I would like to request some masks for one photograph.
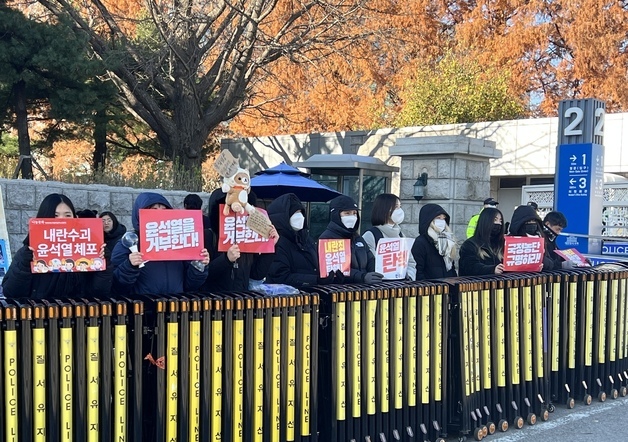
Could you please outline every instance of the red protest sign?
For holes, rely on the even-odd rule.
[[[238,244],[241,253],[274,253],[275,249],[274,241],[264,237],[247,226],[247,221],[249,217],[248,213],[237,214],[230,210],[228,216],[223,213],[224,205],[220,204],[220,210],[219,223],[220,229],[218,237],[218,251],[225,252],[234,244]],[[259,211],[266,215],[266,211],[257,207],[255,211]]]
[[[521,272],[532,272],[541,271],[542,267],[544,252],[544,238],[532,237],[505,236],[504,263],[504,271]]]
[[[102,220],[95,218],[31,218],[29,222],[29,238],[30,244],[33,249],[33,260],[31,267],[31,273],[64,272],[95,271],[103,271],[106,267],[105,259],[100,258],[101,247],[104,242],[104,234]]]
[[[414,240],[410,238],[382,238],[377,242],[375,271],[384,275],[384,280],[391,280],[404,279],[406,276],[411,248]]]
[[[202,212],[198,210],[168,210],[140,209],[139,214],[140,249],[144,260],[164,261],[179,260],[198,260],[201,252],[204,247],[203,240]]]
[[[318,246],[320,276],[324,277],[328,276],[329,272],[333,272],[340,269],[344,275],[350,276],[351,258],[350,239],[319,239]]]
[[[576,249],[572,248],[564,250],[559,250],[557,249],[553,251],[567,261],[571,261],[576,267],[590,267],[591,265],[587,260],[585,256]]]

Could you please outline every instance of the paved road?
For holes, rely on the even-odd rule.
[[[583,442],[602,441],[607,442],[611,441],[624,442],[628,441],[628,397],[615,400],[608,399],[604,404],[594,401],[592,405],[588,406],[577,404],[573,410],[568,410],[562,406],[558,406],[547,422],[540,422],[533,426],[526,425],[520,430],[511,429],[504,433],[497,433],[486,438],[487,442],[495,441],[504,442],[527,441],[542,442],[546,441],[555,442]],[[448,441],[459,440],[449,437]],[[473,440],[472,436],[467,440]]]

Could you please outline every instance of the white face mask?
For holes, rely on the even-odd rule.
[[[350,215],[348,216],[341,216],[341,221],[346,228],[349,229],[353,229],[355,226],[357,222],[357,215]]]
[[[298,231],[302,230],[304,225],[304,221],[305,219],[303,214],[299,211],[297,211],[291,216],[289,221],[291,226],[293,230]]]
[[[391,219],[395,224],[399,224],[403,222],[405,214],[404,213],[403,209],[399,208],[397,208],[392,212],[391,217]]]
[[[435,219],[434,222],[435,230],[439,233],[444,231],[447,225],[446,220],[442,219]]]

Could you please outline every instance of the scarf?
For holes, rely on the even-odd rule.
[[[457,246],[450,227],[447,225],[444,231],[440,233],[437,233],[434,228],[434,223],[432,222],[428,228],[428,235],[433,241],[439,253],[443,258],[447,271],[451,270],[454,262],[457,258]]]

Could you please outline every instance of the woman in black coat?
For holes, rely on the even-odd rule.
[[[360,219],[358,212],[358,206],[352,198],[344,195],[341,195],[330,201],[330,221],[326,229],[318,239],[350,239],[351,261],[351,271],[350,276],[346,278],[344,282],[353,283],[365,283],[372,284],[382,281],[383,275],[374,271],[375,269],[375,258],[369,249],[365,241],[358,233],[359,229]]]
[[[457,247],[453,235],[449,226],[450,218],[446,211],[440,206],[436,204],[425,204],[421,209],[419,215],[419,235],[412,246],[412,254],[416,262],[416,280],[436,279],[456,276],[455,261],[457,254]]]
[[[111,272],[51,272],[35,274],[31,272],[31,263],[34,257],[33,251],[37,244],[31,244],[28,234],[23,242],[23,246],[17,251],[7,272],[2,281],[3,295],[8,298],[50,299],[59,298],[73,298],[83,296],[105,296],[110,294],[111,286]],[[38,210],[35,218],[76,218],[76,212],[71,201],[67,196],[54,193],[45,197]],[[101,258],[104,257],[104,243],[101,252]]]
[[[521,205],[516,208],[512,217],[509,229],[510,231],[509,236],[537,237],[545,239],[543,232],[543,225],[539,216],[532,206],[526,205]],[[548,271],[553,270],[556,268],[561,268],[561,266],[556,264],[552,255],[552,252],[546,248],[544,253],[542,271]]]
[[[281,196],[273,201],[268,207],[268,214],[272,223],[278,231],[279,237],[275,250],[274,259],[269,268],[267,279],[267,283],[280,283],[299,288],[314,285],[334,282],[334,274],[324,278],[319,277],[317,248],[309,236],[305,216],[305,209],[296,194],[290,193]],[[339,274],[337,283],[343,278]]]
[[[473,276],[499,274],[503,273],[504,232],[503,219],[502,213],[497,208],[484,208],[480,214],[474,234],[464,242],[460,249],[459,272],[460,276]]]

